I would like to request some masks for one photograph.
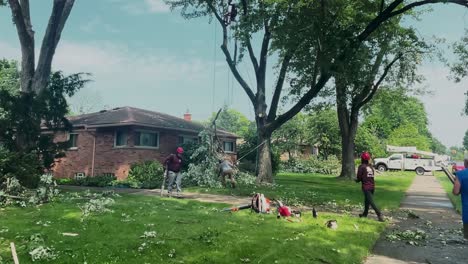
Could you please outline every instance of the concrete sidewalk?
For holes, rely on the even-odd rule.
[[[413,211],[419,218],[414,219],[407,217],[395,221],[389,230],[383,234],[374,247],[372,256],[368,257],[365,264],[389,264],[412,263],[432,263],[430,264],[442,263],[447,264],[452,263],[456,264],[468,263],[468,243],[462,239],[461,228],[461,217],[454,209],[444,189],[434,176],[425,175],[421,176],[417,176],[408,190],[400,208]],[[386,240],[386,235],[391,232],[398,232],[417,229],[424,230],[429,237],[418,246],[409,245],[404,241],[399,241],[393,242]]]
[[[186,192],[182,192],[182,198],[187,199],[195,200],[203,202],[222,203],[233,205],[243,205],[250,204],[252,198],[246,197],[227,195],[206,194],[200,193]],[[159,189],[134,189],[128,188],[96,187],[76,186],[62,185],[58,188],[65,190],[76,191],[81,191],[88,190],[96,192],[100,192],[108,190],[111,190],[117,193],[124,194],[149,195],[147,196],[160,196],[161,190]],[[163,197],[167,197],[167,192],[166,190]]]

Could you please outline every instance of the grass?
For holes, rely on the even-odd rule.
[[[353,181],[339,179],[335,176],[315,174],[280,173],[276,177],[276,185],[259,187],[253,186],[242,186],[236,189],[209,189],[198,187],[192,187],[187,189],[188,191],[206,193],[225,194],[243,196],[249,196],[256,192],[264,193],[268,197],[274,199],[279,199],[290,204],[302,204],[311,206],[324,204],[333,201],[340,205],[359,204],[363,204],[363,197],[360,184]],[[375,200],[378,206],[384,209],[395,209],[399,207],[401,201],[414,178],[416,176],[414,172],[388,172],[376,176],[376,185]]]
[[[62,199],[57,202],[36,207],[25,208],[11,207],[0,210],[0,256],[4,263],[12,263],[8,245],[11,241],[15,242],[21,263],[32,263],[28,247],[30,235],[39,234],[44,238],[44,245],[53,248],[58,257],[53,261],[38,261],[33,263],[361,263],[386,225],[370,219],[361,219],[347,215],[321,214],[316,220],[309,214],[303,216],[303,222],[295,223],[276,219],[275,215],[260,215],[251,213],[247,210],[234,213],[218,212],[226,205],[203,203],[188,200],[166,199],[145,196],[128,195],[116,198],[116,202],[111,208],[113,212],[92,216],[81,223],[81,212],[78,206],[83,200]],[[328,219],[336,219],[339,226],[337,230],[327,229],[324,224]],[[141,238],[145,231],[156,231],[156,238]],[[63,236],[63,232],[78,233],[76,237]]]
[[[458,213],[461,213],[462,207],[461,202],[461,198],[462,197],[453,195],[452,191],[453,187],[453,185],[451,182],[443,172],[436,172],[436,176],[439,181],[442,185],[448,196],[455,208]]]

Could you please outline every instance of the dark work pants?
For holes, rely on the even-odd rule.
[[[379,217],[381,214],[380,210],[377,207],[374,202],[373,198],[374,190],[363,190],[364,198],[365,198],[364,205],[365,205],[364,208],[363,216],[367,216],[368,214],[370,205]]]

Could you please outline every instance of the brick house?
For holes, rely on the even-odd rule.
[[[161,162],[179,146],[185,142],[198,140],[198,134],[204,127],[200,124],[191,121],[191,115],[187,113],[183,119],[161,113],[130,107],[121,107],[110,110],[104,110],[99,112],[71,117],[69,119],[73,126],[73,130],[68,133],[59,133],[54,136],[57,142],[70,141],[70,146],[64,158],[57,159],[53,171],[54,176],[58,178],[68,178],[103,175],[114,175],[119,179],[125,179],[128,175],[131,164],[149,160],[157,160]],[[231,155],[235,158],[237,136],[227,132],[218,130],[218,135],[222,143],[225,153]]]

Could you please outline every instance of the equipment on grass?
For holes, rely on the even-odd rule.
[[[270,207],[271,201],[264,196],[264,195],[260,193],[256,193],[252,198],[251,205],[252,210],[256,212],[257,213],[270,213],[271,208]]]
[[[166,180],[168,177],[169,170],[167,168],[166,171],[165,171],[163,179],[161,188],[160,195],[163,196],[163,193]]]
[[[227,211],[234,212],[239,211],[245,209],[251,208],[251,205],[245,205],[241,206],[229,208],[226,208],[221,211]]]

